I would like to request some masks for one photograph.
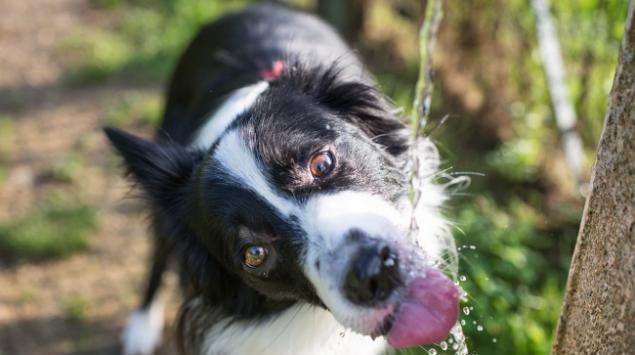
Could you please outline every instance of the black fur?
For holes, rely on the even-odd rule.
[[[210,113],[234,90],[259,81],[259,71],[268,68],[274,60],[284,60],[284,70],[249,110],[233,123],[242,130],[264,173],[285,196],[302,204],[311,193],[356,189],[378,193],[393,201],[404,195],[405,177],[402,171],[408,139],[404,124],[395,116],[389,102],[377,91],[358,60],[335,33],[325,24],[313,17],[277,7],[258,6],[225,17],[203,28],[187,49],[178,64],[171,81],[163,121],[154,143],[111,128],[106,128],[106,135],[125,160],[129,172],[145,192],[151,204],[156,243],[154,263],[144,304],[149,305],[157,289],[169,255],[174,254],[186,281],[186,297],[201,299],[207,309],[213,309],[216,318],[230,315],[236,319],[253,319],[276,313],[299,301],[323,305],[299,267],[298,257],[302,254],[303,233],[294,218],[283,218],[256,194],[243,188],[222,170],[213,159],[214,147],[204,152],[187,147]],[[244,268],[240,262],[240,250],[245,244],[262,239],[275,246],[269,267],[256,272]],[[319,180],[311,179],[299,168],[306,165],[311,154],[327,145],[338,153],[336,170],[327,178]],[[184,319],[195,318],[190,308],[185,308],[181,325],[182,344],[196,342],[194,332]]]

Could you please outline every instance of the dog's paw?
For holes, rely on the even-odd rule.
[[[155,303],[147,309],[141,309],[134,312],[130,315],[126,326],[121,335],[122,350],[124,355],[151,355],[160,343],[163,327],[163,306]]]

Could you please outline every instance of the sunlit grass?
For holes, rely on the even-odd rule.
[[[111,31],[98,31],[77,33],[66,40],[63,50],[68,50],[74,63],[68,67],[65,76],[71,82],[77,84],[96,82],[115,77],[132,77],[145,80],[165,80],[186,43],[194,36],[201,26],[229,11],[241,8],[250,1],[242,0],[217,1],[207,0],[156,1],[131,0],[94,0],[92,5],[112,12],[118,19],[116,28]]]
[[[160,123],[162,104],[162,97],[157,93],[131,92],[125,94],[118,102],[114,104],[106,116],[106,124],[109,126],[120,127],[131,122],[136,122],[145,126],[156,128]]]

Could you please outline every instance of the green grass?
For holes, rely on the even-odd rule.
[[[79,84],[98,82],[115,77],[157,81],[165,80],[173,66],[179,53],[201,26],[229,11],[240,8],[250,2],[245,0],[214,1],[210,0],[171,0],[155,1],[133,0],[94,0],[92,5],[110,12],[119,19],[115,30],[110,32],[98,31],[77,33],[67,39],[61,50],[68,53],[74,64],[68,68],[65,74],[66,79],[72,83]]]
[[[76,34],[66,39],[63,44],[61,50],[65,52],[76,64],[68,68],[64,74],[66,81],[77,84],[83,84],[102,81],[116,74],[124,69],[130,59],[134,54],[134,48],[128,43],[122,40],[116,33],[112,33],[100,31],[88,31]]]
[[[81,322],[86,320],[89,307],[89,302],[81,296],[73,296],[65,299],[64,302],[64,308],[67,315],[70,319],[77,322]]]
[[[6,116],[0,116],[0,183],[2,183],[6,178],[8,171],[6,164],[12,152],[12,139],[14,132],[14,121],[10,117]]]
[[[31,214],[18,220],[0,225],[0,255],[19,260],[36,260],[63,257],[87,248],[89,244],[89,235],[95,230],[97,222],[96,212],[94,208],[86,205],[70,205],[58,202],[48,202],[43,206],[37,209]]]
[[[156,93],[148,93],[133,91],[124,95],[113,107],[106,115],[106,121],[108,126],[120,127],[131,122],[136,122],[142,125],[156,128],[159,124],[161,116],[161,97]]]
[[[82,162],[80,154],[76,152],[72,152],[65,157],[61,160],[57,162],[53,165],[51,173],[53,178],[58,181],[62,182],[71,183],[75,181],[82,166]]]

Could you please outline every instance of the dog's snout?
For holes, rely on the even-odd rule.
[[[367,245],[362,246],[357,254],[352,261],[344,282],[344,291],[347,298],[355,304],[364,305],[369,305],[386,300],[397,286],[401,283],[399,272],[398,257],[394,250],[384,243],[372,243]]]

